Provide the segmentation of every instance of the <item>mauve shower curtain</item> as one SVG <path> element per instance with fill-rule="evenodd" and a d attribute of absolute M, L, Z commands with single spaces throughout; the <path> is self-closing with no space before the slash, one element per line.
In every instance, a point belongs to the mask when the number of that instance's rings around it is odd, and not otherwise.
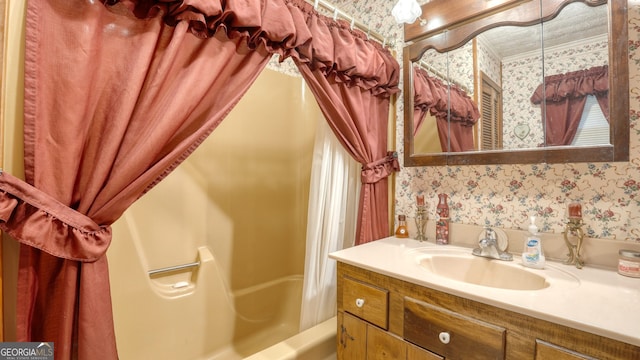
<path fill-rule="evenodd" d="M 0 172 L 0 228 L 21 242 L 18 297 L 18 335 L 20 341 L 54 341 L 56 359 L 117 359 L 113 330 L 107 261 L 104 255 L 111 240 L 111 225 L 134 201 L 151 188 L 187 157 L 220 122 L 249 87 L 273 53 L 305 59 L 313 59 L 310 45 L 313 35 L 305 23 L 309 8 L 303 0 L 193 1 L 110 1 L 108 5 L 82 0 L 30 0 L 27 6 L 27 20 L 25 66 L 25 181 Z M 356 83 L 374 84 L 380 80 L 375 73 L 373 78 L 359 78 Z"/>
<path fill-rule="evenodd" d="M 367 41 L 365 33 L 352 31 L 346 21 L 332 22 L 325 17 L 317 16 L 311 12 L 306 23 L 314 35 L 314 39 L 309 50 L 294 58 L 299 70 L 309 86 L 332 130 L 349 154 L 362 165 L 361 177 L 362 187 L 359 202 L 359 212 L 355 244 L 361 244 L 389 236 L 388 189 L 388 176 L 399 169 L 397 155 L 387 151 L 387 131 L 390 101 L 390 96 L 398 91 L 399 65 L 390 53 L 379 44 Z M 314 55 L 305 57 L 305 53 Z"/>

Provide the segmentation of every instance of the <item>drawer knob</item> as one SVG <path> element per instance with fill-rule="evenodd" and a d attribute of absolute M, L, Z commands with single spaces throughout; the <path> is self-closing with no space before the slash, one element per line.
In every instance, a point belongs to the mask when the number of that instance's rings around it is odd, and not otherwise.
<path fill-rule="evenodd" d="M 444 344 L 448 344 L 450 341 L 450 334 L 447 332 L 443 332 L 439 333 L 439 340 Z"/>
<path fill-rule="evenodd" d="M 360 308 L 364 305 L 365 301 L 364 299 L 359 298 L 357 299 L 356 300 L 356 306 Z"/>

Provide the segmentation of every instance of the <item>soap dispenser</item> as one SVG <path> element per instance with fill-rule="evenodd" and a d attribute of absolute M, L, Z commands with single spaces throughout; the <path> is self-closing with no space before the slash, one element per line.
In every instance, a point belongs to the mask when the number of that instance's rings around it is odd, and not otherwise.
<path fill-rule="evenodd" d="M 529 267 L 539 269 L 543 269 L 545 265 L 545 257 L 543 252 L 541 240 L 538 234 L 538 229 L 535 224 L 536 216 L 530 216 L 530 224 L 528 228 L 529 234 L 526 236 L 522 256 L 523 265 Z"/>

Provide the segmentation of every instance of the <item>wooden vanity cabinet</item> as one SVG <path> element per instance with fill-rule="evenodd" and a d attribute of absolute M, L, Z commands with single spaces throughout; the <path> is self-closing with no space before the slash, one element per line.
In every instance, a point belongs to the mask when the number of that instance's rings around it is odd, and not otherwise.
<path fill-rule="evenodd" d="M 339 360 L 376 360 L 380 359 L 423 360 L 449 359 L 455 360 L 496 359 L 519 360 L 576 360 L 593 359 L 640 360 L 640 347 L 524 315 L 414 284 L 338 261 L 337 302 L 338 317 L 337 354 Z"/>

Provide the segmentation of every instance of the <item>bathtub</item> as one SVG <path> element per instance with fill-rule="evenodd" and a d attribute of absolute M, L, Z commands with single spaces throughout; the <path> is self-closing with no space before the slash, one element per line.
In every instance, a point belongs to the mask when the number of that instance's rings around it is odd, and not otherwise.
<path fill-rule="evenodd" d="M 336 359 L 336 321 L 335 317 L 303 332 L 298 332 L 299 314 L 303 276 L 293 275 L 237 291 L 226 290 L 221 277 L 217 275 L 216 261 L 207 247 L 198 248 L 196 262 L 200 264 L 197 268 L 174 272 L 166 276 L 150 277 L 133 263 L 125 267 L 112 266 L 111 273 L 112 284 L 119 284 L 112 288 L 114 318 L 118 351 L 122 360 L 148 358 L 174 360 L 238 360 L 242 359 L 265 360 L 323 360 Z M 123 251 L 122 245 L 116 245 L 113 250 L 125 257 L 136 253 Z M 137 298 L 145 299 L 143 306 L 133 303 Z M 126 277 L 128 281 L 123 281 L 118 277 Z"/>
<path fill-rule="evenodd" d="M 215 259 L 207 247 L 200 247 L 195 261 L 200 264 L 197 268 L 174 272 L 166 276 L 150 277 L 134 262 L 124 266 L 111 266 L 113 309 L 117 344 L 120 358 L 124 360 L 149 358 L 173 360 L 177 359 L 188 360 L 291 359 L 322 360 L 335 358 L 336 323 L 334 318 L 303 332 L 298 332 L 302 282 L 302 276 L 294 275 L 236 291 L 229 291 L 219 275 Z M 124 251 L 127 242 L 122 242 L 108 251 L 118 253 L 120 258 L 135 255 L 135 251 Z M 145 299 L 142 305 L 136 299 Z"/>
<path fill-rule="evenodd" d="M 246 358 L 248 360 L 331 360 L 336 359 L 336 316 L 326 321 L 291 337 L 268 348 Z"/>

